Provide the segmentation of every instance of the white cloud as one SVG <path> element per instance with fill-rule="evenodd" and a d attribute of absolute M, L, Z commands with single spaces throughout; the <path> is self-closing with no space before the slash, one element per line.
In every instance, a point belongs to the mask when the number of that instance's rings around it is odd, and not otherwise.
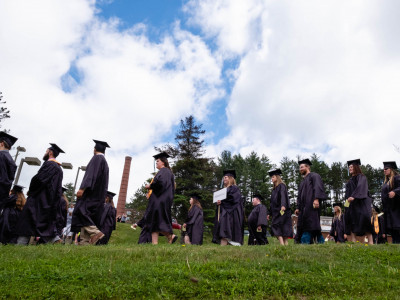
<path fill-rule="evenodd" d="M 0 86 L 11 112 L 12 118 L 2 125 L 10 129 L 19 139 L 17 145 L 25 146 L 29 152 L 22 155 L 42 157 L 49 142 L 55 142 L 66 151 L 65 155 L 61 154 L 58 160 L 70 162 L 76 167 L 72 171 L 64 170 L 64 182 L 74 182 L 78 166 L 86 165 L 92 156 L 93 146 L 92 138 L 106 140 L 112 146 L 106 153 L 110 168 L 110 189 L 118 193 L 121 179 L 125 155 L 133 156 L 132 162 L 128 198 L 148 178 L 153 170 L 153 146 L 164 142 L 163 136 L 185 116 L 195 111 L 199 118 L 206 117 L 209 104 L 223 96 L 220 77 L 221 61 L 214 58 L 203 40 L 187 31 L 182 30 L 178 21 L 171 33 L 166 33 L 159 43 L 150 42 L 146 34 L 146 28 L 142 23 L 122 32 L 118 28 L 118 19 L 102 21 L 95 16 L 94 1 L 56 1 L 20 3 L 12 0 L 0 2 L 0 62 L 2 66 L 0 73 Z M 20 183 L 28 186 L 31 177 L 37 172 L 37 168 L 24 166 Z M 79 74 L 80 83 L 66 73 L 72 65 Z M 63 85 L 69 87 L 69 93 L 62 90 Z"/>
<path fill-rule="evenodd" d="M 242 154 L 254 150 L 265 153 L 277 163 L 285 155 L 295 158 L 296 154 L 309 155 L 314 151 L 321 154 L 322 158 L 329 162 L 346 160 L 361 157 L 363 162 L 381 166 L 381 161 L 399 158 L 391 144 L 398 142 L 396 121 L 398 117 L 400 88 L 400 62 L 399 47 L 398 36 L 400 25 L 399 18 L 393 18 L 399 3 L 391 1 L 382 6 L 376 1 L 351 1 L 344 3 L 333 1 L 312 1 L 304 2 L 282 1 L 267 1 L 265 7 L 256 14 L 248 14 L 241 24 L 252 24 L 261 22 L 259 36 L 243 45 L 239 37 L 237 49 L 247 49 L 242 58 L 239 67 L 235 72 L 236 79 L 227 109 L 228 122 L 231 128 L 231 133 L 213 148 L 214 153 L 227 148 Z M 221 0 L 199 6 L 199 14 L 195 14 L 194 20 L 205 19 L 200 25 L 207 32 L 213 32 L 218 39 L 222 53 L 235 42 L 232 34 L 227 42 L 220 36 L 229 30 L 238 13 L 238 1 L 225 1 Z M 259 1 L 246 1 L 248 7 L 259 7 Z M 209 9 L 214 10 L 215 14 L 203 14 Z M 214 8 L 224 6 L 221 10 Z M 217 26 L 213 21 L 218 20 Z M 244 32 L 239 30 L 238 35 Z"/>

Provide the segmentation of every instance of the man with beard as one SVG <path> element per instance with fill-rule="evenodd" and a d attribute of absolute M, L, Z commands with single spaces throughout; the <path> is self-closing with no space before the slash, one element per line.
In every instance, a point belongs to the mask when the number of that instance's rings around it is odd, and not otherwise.
<path fill-rule="evenodd" d="M 55 144 L 49 144 L 52 146 L 47 149 L 43 158 L 44 162 L 37 174 L 31 180 L 29 188 L 27 202 L 23 209 L 17 225 L 17 232 L 18 236 L 17 244 L 23 245 L 27 245 L 31 236 L 40 237 L 42 242 L 47 243 L 55 243 L 61 241 L 57 234 L 56 223 L 57 208 L 62 194 L 62 186 L 63 172 L 60 165 L 62 165 L 54 159 L 61 153 L 65 153 L 62 149 Z"/>
<path fill-rule="evenodd" d="M 296 215 L 298 215 L 298 227 L 302 229 L 301 244 L 310 244 L 314 242 L 323 243 L 325 242 L 321 233 L 320 216 L 320 201 L 326 199 L 327 197 L 325 193 L 322 180 L 319 174 L 310 171 L 310 167 L 312 164 L 309 159 L 305 159 L 298 162 L 300 174 L 303 176 L 303 180 L 300 184 L 298 191 Z"/>
<path fill-rule="evenodd" d="M 16 171 L 17 167 L 9 152 L 12 146 L 18 139 L 4 132 L 0 132 L 0 213 L 4 203 L 7 202 L 9 194 Z"/>
<path fill-rule="evenodd" d="M 110 147 L 106 142 L 94 140 L 95 144 L 94 151 L 94 155 L 87 166 L 86 171 L 79 190 L 76 195 L 77 197 L 77 201 L 72 218 L 72 232 L 81 232 L 80 237 L 80 245 L 86 245 L 90 244 L 95 245 L 100 239 L 104 237 L 104 233 L 99 230 L 101 218 L 104 207 L 104 203 L 108 187 L 109 174 L 109 170 L 107 162 L 105 158 L 105 149 Z"/>

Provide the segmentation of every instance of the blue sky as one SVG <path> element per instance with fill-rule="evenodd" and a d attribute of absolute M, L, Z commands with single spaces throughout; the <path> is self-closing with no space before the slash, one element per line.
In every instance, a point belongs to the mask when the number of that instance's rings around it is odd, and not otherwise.
<path fill-rule="evenodd" d="M 64 182 L 75 182 L 76 167 L 87 164 L 92 154 L 93 139 L 106 140 L 111 146 L 107 153 L 110 170 L 110 190 L 118 191 L 125 156 L 132 156 L 132 168 L 128 194 L 132 195 L 149 176 L 153 170 L 154 147 L 173 142 L 180 120 L 193 114 L 206 130 L 206 155 L 216 158 L 224 149 L 245 156 L 252 151 L 268 156 L 277 166 L 282 157 L 308 157 L 314 152 L 328 163 L 358 158 L 378 168 L 383 161 L 398 160 L 399 156 L 392 144 L 399 145 L 397 127 L 390 122 L 398 119 L 400 87 L 400 57 L 398 37 L 400 21 L 396 14 L 400 8 L 399 1 L 389 0 L 383 5 L 376 0 L 343 2 L 312 0 L 304 2 L 265 0 L 189 0 L 185 1 L 79 0 L 60 1 L 42 0 L 40 7 L 32 1 L 2 0 L 0 5 L 0 87 L 12 117 L 1 124 L 19 138 L 18 143 L 27 149 L 26 156 L 41 157 L 50 142 L 58 143 L 67 153 L 59 158 L 76 166 L 73 171 L 64 171 Z M 23 170 L 20 184 L 27 185 L 37 169 L 30 167 Z"/>

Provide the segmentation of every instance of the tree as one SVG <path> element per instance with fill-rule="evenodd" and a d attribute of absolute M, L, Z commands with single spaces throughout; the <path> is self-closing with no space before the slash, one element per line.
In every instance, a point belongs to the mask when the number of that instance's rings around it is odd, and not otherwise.
<path fill-rule="evenodd" d="M 0 107 L 0 122 L 4 120 L 5 119 L 10 118 L 10 114 L 9 116 L 10 111 L 5 107 Z M 0 92 L 0 104 L 6 104 L 6 102 L 2 100 L 3 98 L 2 92 Z M 1 128 L 1 124 L 0 126 Z"/>
<path fill-rule="evenodd" d="M 126 208 L 133 209 L 132 215 L 131 215 L 135 222 L 139 221 L 139 220 L 143 215 L 146 209 L 148 202 L 148 200 L 146 196 L 147 194 L 147 189 L 145 188 L 145 184 L 143 184 L 134 194 L 130 199 L 130 202 L 125 205 Z M 150 178 L 146 181 L 149 183 L 151 182 L 151 178 Z"/>
<path fill-rule="evenodd" d="M 74 184 L 72 183 L 68 183 L 63 186 L 67 189 L 64 193 L 67 198 L 69 203 L 72 203 L 74 199 Z"/>
<path fill-rule="evenodd" d="M 212 193 L 217 187 L 217 181 L 215 178 L 215 164 L 211 158 L 204 157 L 204 141 L 202 138 L 206 131 L 202 129 L 202 124 L 196 124 L 195 119 L 192 115 L 180 121 L 180 128 L 176 135 L 175 139 L 176 145 L 167 144 L 161 147 L 154 147 L 158 151 L 164 151 L 168 153 L 174 161 L 172 168 L 175 177 L 176 187 L 174 201 L 172 208 L 172 213 L 179 222 L 183 223 L 187 216 L 187 213 L 190 206 L 189 202 L 190 196 L 195 193 L 199 195 L 202 199 L 201 203 L 203 208 L 205 226 L 211 227 L 213 223 L 214 213 L 215 208 L 212 202 Z"/>

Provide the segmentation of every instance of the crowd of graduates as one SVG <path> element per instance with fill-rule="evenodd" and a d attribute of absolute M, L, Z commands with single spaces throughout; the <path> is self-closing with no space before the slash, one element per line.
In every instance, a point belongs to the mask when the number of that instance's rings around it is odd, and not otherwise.
<path fill-rule="evenodd" d="M 87 166 L 85 175 L 78 192 L 76 205 L 69 207 L 68 200 L 64 193 L 66 189 L 62 186 L 63 172 L 60 164 L 56 159 L 59 154 L 64 152 L 57 144 L 50 144 L 43 157 L 44 162 L 35 176 L 31 179 L 26 198 L 23 192 L 24 187 L 13 183 L 16 170 L 16 164 L 8 152 L 18 139 L 4 132 L 0 132 L 0 243 L 24 245 L 42 243 L 61 243 L 66 241 L 73 242 L 75 235 L 79 245 L 107 244 L 115 227 L 116 219 L 116 212 L 113 202 L 114 193 L 107 191 L 108 185 L 108 166 L 104 154 L 106 148 L 110 146 L 105 142 L 95 140 L 94 155 Z"/>
<path fill-rule="evenodd" d="M 107 244 L 116 225 L 116 210 L 113 203 L 114 193 L 108 191 L 109 170 L 104 151 L 110 146 L 106 142 L 95 140 L 94 154 L 87 166 L 85 174 L 77 194 L 76 206 L 70 208 L 62 186 L 63 173 L 60 164 L 56 159 L 59 154 L 64 152 L 57 144 L 50 144 L 43 157 L 44 162 L 36 175 L 32 178 L 25 198 L 22 186 L 16 185 L 12 186 L 17 166 L 8 152 L 18 139 L 4 132 L 0 132 L 0 243 L 26 245 L 30 243 L 60 243 L 66 240 L 72 242 L 75 234 L 79 245 Z M 366 236 L 369 244 L 386 241 L 387 235 L 391 235 L 393 243 L 400 243 L 400 176 L 397 171 L 396 162 L 384 162 L 384 183 L 382 187 L 383 214 L 379 214 L 379 209 L 373 206 L 373 200 L 369 195 L 367 177 L 360 171 L 361 160 L 348 160 L 350 178 L 346 185 L 345 204 L 335 203 L 330 235 L 336 242 L 355 241 L 357 236 Z M 138 244 L 147 243 L 158 244 L 159 235 L 164 235 L 169 243 L 174 243 L 179 238 L 173 233 L 171 212 L 176 186 L 174 176 L 169 165 L 167 153 L 163 152 L 154 156 L 158 171 L 150 183 L 146 185 L 148 204 L 141 220 L 131 226 L 134 230 L 138 226 L 142 228 Z M 292 215 L 287 188 L 281 177 L 282 173 L 280 168 L 269 172 L 273 188 L 269 209 L 262 204 L 263 199 L 261 195 L 255 195 L 252 200 L 253 208 L 248 217 L 249 245 L 268 245 L 267 226 L 270 221 L 272 234 L 278 239 L 281 245 L 288 245 L 288 238 L 293 238 Z M 325 242 L 321 232 L 320 211 L 321 202 L 327 199 L 321 175 L 311 171 L 312 164 L 309 158 L 299 161 L 299 171 L 303 178 L 299 186 L 295 214 L 298 218 L 296 228 L 295 242 L 305 244 Z M 243 245 L 245 221 L 244 200 L 236 183 L 236 170 L 225 170 L 222 183 L 226 189 L 226 198 L 216 202 L 216 207 L 213 234 L 213 242 L 222 245 Z M 193 194 L 190 198 L 190 208 L 182 230 L 185 243 L 201 245 L 203 241 L 203 211 L 199 194 Z"/>

